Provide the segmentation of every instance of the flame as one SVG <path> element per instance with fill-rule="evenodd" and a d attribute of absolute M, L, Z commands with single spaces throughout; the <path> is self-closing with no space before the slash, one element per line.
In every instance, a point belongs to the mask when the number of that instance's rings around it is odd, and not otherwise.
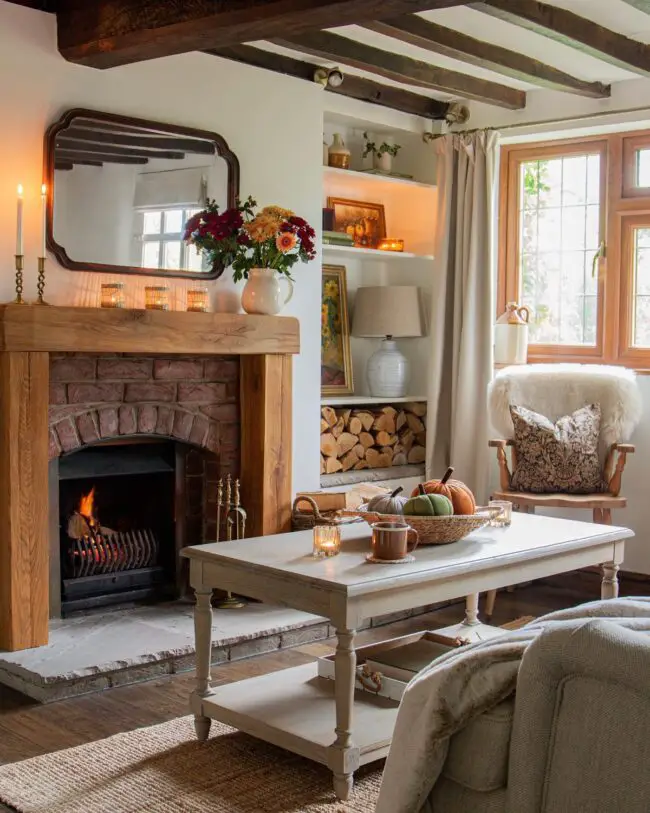
<path fill-rule="evenodd" d="M 82 496 L 79 505 L 78 513 L 91 521 L 94 517 L 93 511 L 94 507 L 94 502 L 95 488 L 94 486 L 87 495 Z"/>

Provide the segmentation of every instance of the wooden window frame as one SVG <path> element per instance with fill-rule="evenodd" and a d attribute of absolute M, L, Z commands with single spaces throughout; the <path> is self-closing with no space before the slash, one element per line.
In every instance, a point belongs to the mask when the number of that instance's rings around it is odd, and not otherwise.
<path fill-rule="evenodd" d="M 605 255 L 598 261 L 598 294 L 597 339 L 595 347 L 530 344 L 528 357 L 530 363 L 552 362 L 604 363 L 621 365 L 650 372 L 650 348 L 636 348 L 632 346 L 631 327 L 634 288 L 631 237 L 633 228 L 643 225 L 650 227 L 650 187 L 636 187 L 636 151 L 645 147 L 650 148 L 650 131 L 592 136 L 586 138 L 508 145 L 501 148 L 497 301 L 497 315 L 503 314 L 507 301 L 520 301 L 518 260 L 519 250 L 519 168 L 523 162 L 567 155 L 599 152 L 601 156 L 601 237 L 606 247 Z"/>

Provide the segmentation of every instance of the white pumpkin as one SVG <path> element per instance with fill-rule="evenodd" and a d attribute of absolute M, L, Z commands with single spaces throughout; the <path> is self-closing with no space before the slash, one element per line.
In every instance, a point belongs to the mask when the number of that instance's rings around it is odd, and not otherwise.
<path fill-rule="evenodd" d="M 404 506 L 409 499 L 406 497 L 397 496 L 403 491 L 403 487 L 399 487 L 389 495 L 379 495 L 371 499 L 367 505 L 367 510 L 382 514 L 403 514 Z"/>

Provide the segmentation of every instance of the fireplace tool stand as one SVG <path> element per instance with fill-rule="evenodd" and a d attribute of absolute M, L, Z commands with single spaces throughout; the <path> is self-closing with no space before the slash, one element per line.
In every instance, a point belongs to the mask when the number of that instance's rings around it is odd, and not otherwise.
<path fill-rule="evenodd" d="M 222 510 L 226 529 L 226 541 L 243 539 L 245 535 L 245 527 L 247 516 L 240 503 L 240 483 L 238 479 L 233 482 L 229 473 L 225 482 L 225 500 L 224 496 L 224 480 L 220 479 L 217 486 L 217 542 L 221 541 L 222 519 Z M 248 604 L 243 598 L 233 596 L 229 590 L 226 597 L 214 605 L 219 609 L 240 609 Z"/>

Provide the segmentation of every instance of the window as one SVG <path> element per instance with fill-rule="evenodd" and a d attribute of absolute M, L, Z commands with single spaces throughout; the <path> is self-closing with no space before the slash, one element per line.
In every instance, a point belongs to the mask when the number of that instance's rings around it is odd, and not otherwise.
<path fill-rule="evenodd" d="M 498 311 L 502 314 L 508 301 L 516 300 L 530 309 L 530 340 L 529 357 L 531 361 L 598 361 L 650 368 L 650 133 L 618 134 L 581 140 L 511 146 L 502 149 Z"/>
<path fill-rule="evenodd" d="M 187 246 L 183 240 L 184 225 L 191 216 L 200 210 L 196 208 L 168 208 L 164 209 L 144 209 L 135 211 L 140 225 L 138 230 L 141 243 L 141 255 L 142 265 L 147 268 L 176 269 L 198 272 L 205 270 L 202 265 L 202 258 L 191 246 Z"/>

